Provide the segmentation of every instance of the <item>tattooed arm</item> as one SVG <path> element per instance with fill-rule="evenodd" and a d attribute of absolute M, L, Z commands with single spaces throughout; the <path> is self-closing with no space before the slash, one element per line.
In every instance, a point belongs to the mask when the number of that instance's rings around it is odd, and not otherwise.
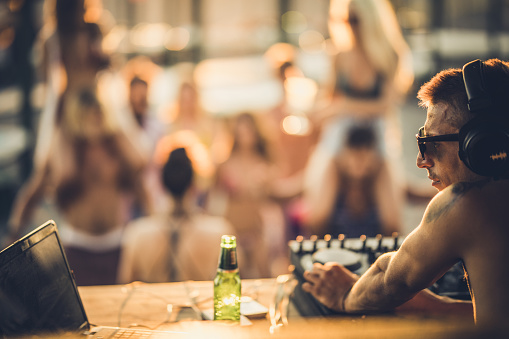
<path fill-rule="evenodd" d="M 466 192 L 471 188 L 471 184 L 463 184 L 449 187 L 437 195 L 430 203 L 419 226 L 408 236 L 398 251 L 382 255 L 372 266 L 368 271 L 357 280 L 348 276 L 348 272 L 342 267 L 335 267 L 317 266 L 305 275 L 309 282 L 302 287 L 328 306 L 338 311 L 353 313 L 372 311 L 391 310 L 413 298 L 418 292 L 434 283 L 455 263 L 460 260 L 462 251 L 469 244 L 461 236 L 461 206 L 461 201 Z M 330 283 L 331 277 L 335 279 L 336 285 Z"/>

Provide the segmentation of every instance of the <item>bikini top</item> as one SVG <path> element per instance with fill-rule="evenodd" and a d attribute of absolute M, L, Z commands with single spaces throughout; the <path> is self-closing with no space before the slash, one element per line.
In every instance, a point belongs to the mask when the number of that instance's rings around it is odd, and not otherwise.
<path fill-rule="evenodd" d="M 353 98 L 368 99 L 376 99 L 380 97 L 382 91 L 382 87 L 384 82 L 384 77 L 381 73 L 377 73 L 375 81 L 372 87 L 367 89 L 360 89 L 352 87 L 348 78 L 345 74 L 340 73 L 337 77 L 335 87 L 335 91 L 344 93 L 345 95 Z"/>

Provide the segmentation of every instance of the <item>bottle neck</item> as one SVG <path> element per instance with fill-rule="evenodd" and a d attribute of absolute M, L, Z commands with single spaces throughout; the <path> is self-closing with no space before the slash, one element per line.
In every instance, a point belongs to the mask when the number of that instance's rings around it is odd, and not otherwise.
<path fill-rule="evenodd" d="M 232 271 L 238 270 L 237 256 L 236 247 L 230 248 L 221 247 L 221 251 L 219 259 L 218 270 L 219 271 L 227 272 Z"/>

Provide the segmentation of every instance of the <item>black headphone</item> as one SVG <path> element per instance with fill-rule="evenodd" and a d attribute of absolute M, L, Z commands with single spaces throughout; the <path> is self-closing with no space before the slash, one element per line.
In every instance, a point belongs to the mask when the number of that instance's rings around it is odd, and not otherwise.
<path fill-rule="evenodd" d="M 484 63 L 480 60 L 475 60 L 468 63 L 463 66 L 463 78 L 468 100 L 468 109 L 476 115 L 473 119 L 466 123 L 459 131 L 459 157 L 470 170 L 482 176 L 496 177 L 509 171 L 509 107 L 503 110 L 495 106 L 489 94 L 485 85 L 484 68 Z"/>

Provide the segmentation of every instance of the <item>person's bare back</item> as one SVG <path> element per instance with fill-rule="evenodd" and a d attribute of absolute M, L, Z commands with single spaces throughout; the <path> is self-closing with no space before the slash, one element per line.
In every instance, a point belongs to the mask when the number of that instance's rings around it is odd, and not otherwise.
<path fill-rule="evenodd" d="M 458 227 L 463 229 L 462 248 L 462 257 L 467 273 L 473 301 L 475 306 L 474 310 L 478 324 L 492 323 L 500 323 L 509 317 L 507 286 L 509 286 L 509 272 L 506 268 L 509 257 L 509 247 L 507 243 L 509 236 L 509 228 L 507 222 L 509 218 L 509 180 L 496 180 L 488 182 L 455 185 L 452 191 L 463 198 L 458 201 L 458 217 L 453 221 Z"/>

